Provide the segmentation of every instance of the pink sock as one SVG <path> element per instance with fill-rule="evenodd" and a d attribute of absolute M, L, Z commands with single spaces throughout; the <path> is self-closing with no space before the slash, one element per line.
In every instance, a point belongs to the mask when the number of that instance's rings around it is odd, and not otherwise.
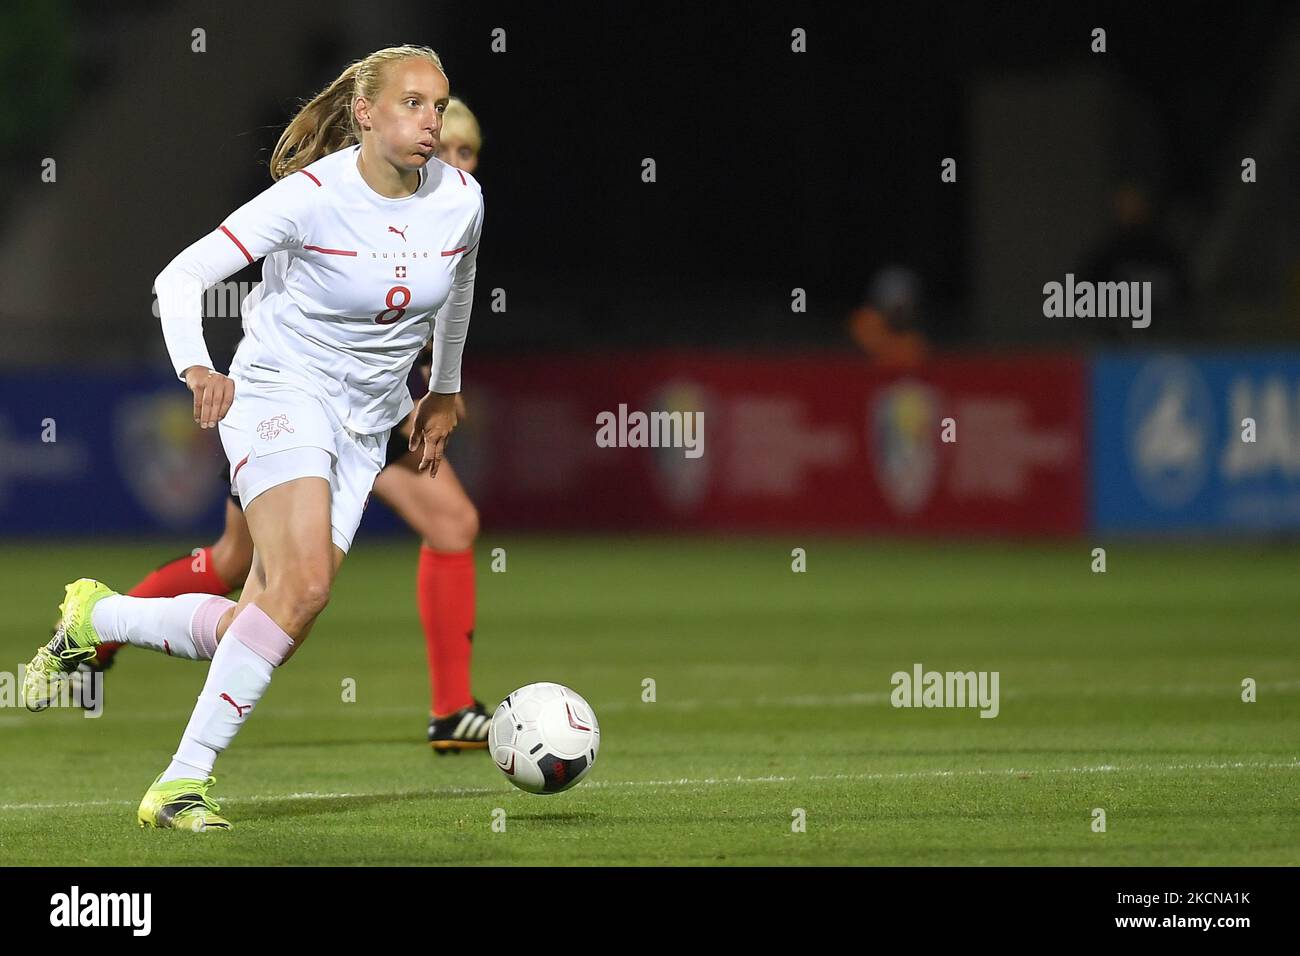
<path fill-rule="evenodd" d="M 283 662 L 293 648 L 294 640 L 255 604 L 248 604 L 236 617 L 217 646 L 204 686 L 174 757 L 162 778 L 163 782 L 183 778 L 205 779 L 211 772 L 217 756 L 227 748 L 251 711 L 269 687 L 274 668 Z"/>

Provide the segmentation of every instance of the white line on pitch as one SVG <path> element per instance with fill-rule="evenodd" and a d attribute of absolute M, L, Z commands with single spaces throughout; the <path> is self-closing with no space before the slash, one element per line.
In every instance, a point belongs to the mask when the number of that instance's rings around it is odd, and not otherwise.
<path fill-rule="evenodd" d="M 589 781 L 583 789 L 616 789 L 646 787 L 680 787 L 840 781 L 893 781 L 915 779 L 990 776 L 1034 776 L 1039 774 L 1158 773 L 1205 770 L 1267 769 L 1300 770 L 1300 759 L 1287 762 L 1230 762 L 1163 765 L 1134 765 L 1122 766 L 1106 764 L 1085 767 L 930 770 L 849 774 L 817 774 L 802 776 L 771 775 L 754 777 L 680 778 L 657 780 L 617 781 Z M 522 794 L 506 787 L 437 787 L 408 791 L 357 792 L 311 792 L 233 797 L 222 796 L 220 800 L 232 803 L 251 803 L 317 799 L 389 798 L 400 799 L 420 797 Z M 79 802 L 0 804 L 0 811 L 19 810 L 47 810 L 135 805 L 135 801 L 116 800 Z"/>

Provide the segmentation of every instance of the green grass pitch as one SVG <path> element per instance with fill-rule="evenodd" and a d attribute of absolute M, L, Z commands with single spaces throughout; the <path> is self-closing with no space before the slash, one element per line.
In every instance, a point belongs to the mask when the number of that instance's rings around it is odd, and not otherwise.
<path fill-rule="evenodd" d="M 1277 865 L 1300 861 L 1300 657 L 1297 653 L 1300 550 L 1294 546 L 1115 543 L 1107 549 L 1108 573 L 1090 573 L 1092 544 L 858 542 L 841 539 L 560 538 L 523 536 L 480 541 L 474 689 L 490 704 L 532 680 L 559 680 L 588 697 L 602 725 L 602 749 L 593 773 L 573 791 L 543 798 L 514 790 L 481 752 L 437 759 L 423 743 L 428 699 L 423 644 L 413 601 L 416 547 L 406 540 L 361 538 L 342 570 L 331 605 L 217 767 L 216 798 L 236 829 L 208 835 L 138 830 L 133 816 L 139 797 L 175 749 L 206 667 L 129 648 L 106 676 L 104 716 L 91 721 L 75 710 L 0 708 L 0 860 L 7 864 L 657 864 Z M 12 542 L 0 548 L 0 670 L 15 673 L 46 637 L 65 582 L 86 574 L 122 588 L 193 542 L 73 545 Z M 893 708 L 890 675 L 919 662 L 928 670 L 999 671 L 1000 715 L 983 720 L 975 710 Z M 807 549 L 807 572 L 791 572 L 791 548 Z M 506 549 L 506 573 L 488 570 L 494 547 Z M 1242 702 L 1242 680 L 1256 680 L 1258 701 Z M 1106 811 L 1106 832 L 1093 830 L 1093 808 Z M 356 681 L 356 702 L 343 701 L 344 679 Z M 655 680 L 656 701 L 642 701 L 644 679 Z M 805 811 L 806 832 L 794 832 L 795 810 Z M 505 810 L 505 832 L 492 829 L 496 809 Z"/>

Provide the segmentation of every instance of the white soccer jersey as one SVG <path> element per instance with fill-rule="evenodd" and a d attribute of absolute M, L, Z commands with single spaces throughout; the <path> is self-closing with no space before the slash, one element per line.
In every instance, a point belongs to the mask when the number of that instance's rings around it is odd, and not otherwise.
<path fill-rule="evenodd" d="M 214 367 L 202 336 L 202 294 L 210 286 L 264 256 L 263 280 L 241 304 L 245 334 L 231 366 L 231 377 L 265 384 L 292 384 L 309 390 L 331 404 L 346 427 L 359 434 L 378 434 L 400 422 L 414 406 L 405 380 L 421 349 L 433 337 L 432 392 L 459 392 L 461 358 L 470 312 L 484 209 L 481 188 L 472 176 L 431 157 L 415 194 L 395 199 L 379 195 L 365 182 L 356 166 L 360 145 L 337 151 L 280 180 L 230 214 L 218 228 L 179 254 L 154 281 L 164 335 L 178 377 L 191 365 Z"/>

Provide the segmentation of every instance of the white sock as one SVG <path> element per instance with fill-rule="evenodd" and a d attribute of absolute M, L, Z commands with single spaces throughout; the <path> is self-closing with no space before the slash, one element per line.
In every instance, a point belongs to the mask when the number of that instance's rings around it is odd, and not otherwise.
<path fill-rule="evenodd" d="M 115 641 L 152 649 L 177 657 L 193 660 L 212 659 L 202 641 L 196 642 L 192 628 L 196 610 L 215 596 L 209 594 L 192 593 L 168 598 L 142 598 L 120 595 L 103 598 L 92 608 L 92 625 L 101 641 Z"/>
<path fill-rule="evenodd" d="M 251 711 L 269 687 L 275 666 L 245 641 L 260 647 L 280 663 L 293 641 L 255 605 L 249 605 L 235 618 L 217 647 L 204 686 L 176 753 L 162 778 L 163 782 L 183 778 L 206 779 L 213 769 L 217 756 L 227 748 Z"/>

